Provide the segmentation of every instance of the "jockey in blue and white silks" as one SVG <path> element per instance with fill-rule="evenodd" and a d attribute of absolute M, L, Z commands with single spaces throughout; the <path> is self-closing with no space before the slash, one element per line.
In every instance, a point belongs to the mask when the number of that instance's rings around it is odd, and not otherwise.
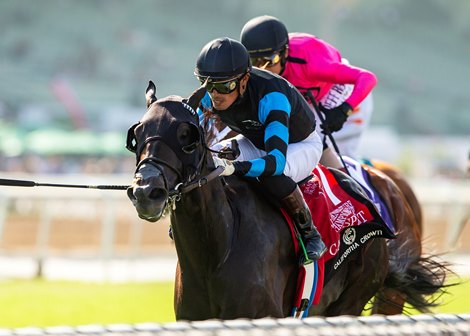
<path fill-rule="evenodd" d="M 279 175 L 283 173 L 297 182 L 309 176 L 321 157 L 322 146 L 321 141 L 315 129 L 315 121 L 310 112 L 308 104 L 291 84 L 279 77 L 257 68 L 253 68 L 247 85 L 245 94 L 227 109 L 220 111 L 213 107 L 209 94 L 205 96 L 202 102 L 203 109 L 210 111 L 233 130 L 240 134 L 236 137 L 241 155 L 233 163 L 235 170 L 234 174 L 252 177 Z M 230 146 L 230 140 L 219 143 L 214 149 L 219 149 L 225 146 Z"/>
<path fill-rule="evenodd" d="M 236 137 L 240 154 L 234 161 L 214 156 L 215 165 L 224 168 L 221 176 L 237 175 L 256 179 L 255 183 L 260 182 L 264 190 L 286 210 L 292 218 L 302 237 L 306 252 L 301 261 L 318 260 L 325 251 L 326 247 L 312 221 L 310 211 L 296 183 L 309 176 L 314 168 L 319 162 L 323 147 L 321 140 L 315 129 L 316 124 L 307 102 L 296 88 L 283 78 L 267 71 L 252 67 L 248 51 L 240 42 L 225 37 L 212 40 L 203 47 L 198 57 L 195 74 L 208 92 L 202 102 L 198 113 L 221 121 L 231 129 L 240 134 Z M 230 138 L 226 143 L 222 142 L 220 148 L 232 143 Z"/>

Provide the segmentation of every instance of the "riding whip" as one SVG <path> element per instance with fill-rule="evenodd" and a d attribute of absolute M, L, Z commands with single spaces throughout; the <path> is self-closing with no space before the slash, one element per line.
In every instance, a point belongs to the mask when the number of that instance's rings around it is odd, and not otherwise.
<path fill-rule="evenodd" d="M 28 180 L 4 179 L 0 179 L 0 185 L 5 186 L 31 187 L 41 186 L 48 187 L 53 187 L 76 188 L 97 189 L 106 190 L 124 190 L 128 189 L 129 185 L 92 185 L 70 184 L 43 183 L 40 183 Z"/>
<path fill-rule="evenodd" d="M 340 159 L 343 166 L 347 174 L 350 175 L 348 168 L 343 159 L 339 149 L 335 140 L 330 130 L 326 129 L 327 130 L 324 130 L 326 135 L 327 135 Z M 311 102 L 322 124 L 325 122 L 325 118 L 323 116 L 317 103 L 310 90 L 307 90 L 305 93 Z"/>

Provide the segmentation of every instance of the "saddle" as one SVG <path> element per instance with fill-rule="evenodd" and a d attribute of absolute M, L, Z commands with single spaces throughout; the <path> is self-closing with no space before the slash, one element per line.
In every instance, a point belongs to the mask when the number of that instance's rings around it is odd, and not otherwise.
<path fill-rule="evenodd" d="M 347 175 L 338 170 L 328 168 L 319 164 L 312 172 L 312 177 L 300 186 L 307 204 L 311 210 L 313 220 L 329 250 L 314 264 L 307 267 L 300 266 L 297 289 L 297 293 L 293 306 L 293 317 L 304 317 L 308 315 L 308 310 L 311 304 L 318 304 L 321 296 L 323 285 L 333 276 L 335 271 L 372 238 L 386 238 L 391 239 L 395 238 L 395 234 L 389 227 L 374 203 L 365 192 L 361 185 Z M 299 254 L 299 244 L 296 238 L 294 225 L 288 214 L 282 210 L 291 231 L 295 249 Z M 328 261 L 328 267 L 324 266 Z"/>

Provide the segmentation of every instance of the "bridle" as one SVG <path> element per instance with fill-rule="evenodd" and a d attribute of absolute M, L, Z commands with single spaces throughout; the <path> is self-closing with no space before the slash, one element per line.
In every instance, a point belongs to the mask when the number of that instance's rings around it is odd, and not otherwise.
<path fill-rule="evenodd" d="M 197 129 L 198 133 L 198 140 L 188 145 L 179 147 L 184 154 L 193 154 L 199 148 L 203 152 L 196 165 L 193 174 L 183 174 L 167 160 L 154 156 L 148 156 L 139 160 L 144 149 L 150 144 L 157 141 L 162 142 L 181 163 L 184 170 L 188 164 L 187 160 L 183 160 L 175 153 L 174 146 L 168 143 L 162 136 L 158 135 L 147 137 L 143 142 L 139 144 L 135 136 L 134 130 L 140 123 L 140 122 L 130 127 L 127 135 L 126 148 L 136 155 L 136 165 L 135 174 L 139 171 L 143 164 L 147 164 L 151 165 L 157 169 L 161 174 L 163 178 L 165 187 L 168 191 L 168 197 L 166 201 L 166 207 L 176 210 L 176 202 L 180 201 L 183 194 L 202 187 L 209 182 L 220 176 L 224 169 L 223 167 L 218 167 L 206 175 L 201 177 L 201 173 L 203 164 L 207 157 L 207 151 L 215 152 L 207 146 L 204 137 L 204 133 L 199 125 L 192 123 Z M 169 188 L 169 183 L 162 170 L 162 166 L 166 167 L 177 175 L 180 182 L 172 189 Z M 184 104 L 184 108 L 188 109 L 188 105 Z"/>
<path fill-rule="evenodd" d="M 187 193 L 197 188 L 200 188 L 220 175 L 224 169 L 223 167 L 218 167 L 206 175 L 201 177 L 201 172 L 203 163 L 205 160 L 207 151 L 201 151 L 203 152 L 196 166 L 195 173 L 184 178 L 182 174 L 167 161 L 166 161 L 154 156 L 149 156 L 143 159 L 137 164 L 135 172 L 139 170 L 142 165 L 147 163 L 158 169 L 162 174 L 163 180 L 164 178 L 165 187 L 168 191 L 168 195 L 167 206 L 168 206 L 175 210 L 177 202 L 181 200 L 182 194 Z M 167 179 L 163 173 L 160 166 L 165 166 L 177 174 L 180 181 L 185 181 L 177 184 L 173 189 L 169 190 L 169 187 Z M 159 141 L 166 142 L 159 136 L 153 136 L 146 139 L 144 143 L 148 144 L 155 141 Z M 197 146 L 190 152 L 186 152 L 183 145 L 182 150 L 187 154 L 191 154 L 198 146 Z M 205 143 L 201 143 L 203 148 L 208 149 Z"/>

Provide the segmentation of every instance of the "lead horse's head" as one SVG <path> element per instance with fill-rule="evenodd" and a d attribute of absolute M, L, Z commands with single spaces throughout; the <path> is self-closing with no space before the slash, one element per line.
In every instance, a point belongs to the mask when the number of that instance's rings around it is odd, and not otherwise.
<path fill-rule="evenodd" d="M 140 218 L 153 222 L 160 219 L 166 207 L 179 197 L 179 189 L 190 182 L 198 175 L 203 164 L 205 154 L 203 133 L 199 125 L 199 120 L 196 109 L 205 93 L 205 88 L 197 89 L 187 100 L 177 96 L 171 96 L 157 100 L 155 93 L 156 89 L 154 84 L 151 80 L 146 90 L 147 111 L 139 122 L 131 127 L 128 131 L 126 147 L 136 155 L 137 164 L 132 185 L 127 189 L 127 195 L 135 206 Z"/>

